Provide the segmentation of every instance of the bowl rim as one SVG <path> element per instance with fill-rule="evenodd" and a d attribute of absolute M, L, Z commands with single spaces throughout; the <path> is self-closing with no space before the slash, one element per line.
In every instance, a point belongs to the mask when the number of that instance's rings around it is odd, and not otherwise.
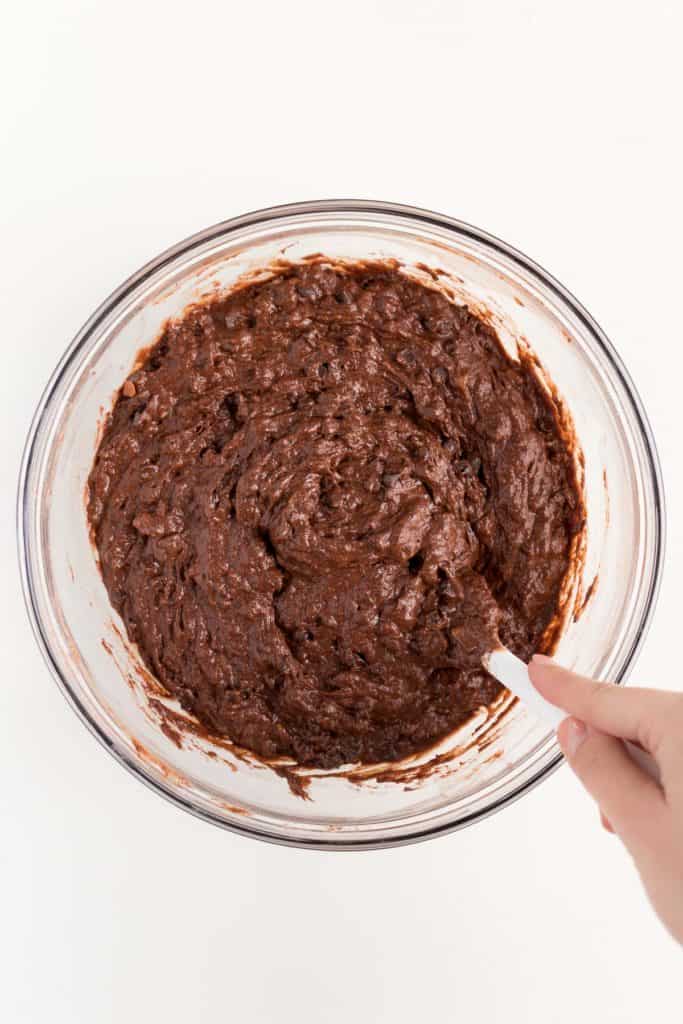
<path fill-rule="evenodd" d="M 54 395 L 65 373 L 88 344 L 97 328 L 121 301 L 156 272 L 197 247 L 236 230 L 294 217 L 321 214 L 374 214 L 388 216 L 449 230 L 483 245 L 517 264 L 568 306 L 596 342 L 629 401 L 643 442 L 654 499 L 654 557 L 643 612 L 616 683 L 623 683 L 629 675 L 650 626 L 661 584 L 666 536 L 666 508 L 661 468 L 653 433 L 638 392 L 624 364 L 602 329 L 577 298 L 542 266 L 496 236 L 458 219 L 415 206 L 375 200 L 329 199 L 290 203 L 256 210 L 217 223 L 191 235 L 160 253 L 131 275 L 100 304 L 75 335 L 50 376 L 33 415 L 23 453 L 19 475 L 16 507 L 18 556 L 23 597 L 33 634 L 46 664 L 66 700 L 90 732 L 109 753 L 139 781 L 171 803 L 198 818 L 237 834 L 284 846 L 329 851 L 355 851 L 393 848 L 452 833 L 503 810 L 552 774 L 565 761 L 561 752 L 521 784 L 486 808 L 469 813 L 457 821 L 421 828 L 393 838 L 327 839 L 295 838 L 236 821 L 228 821 L 196 804 L 153 776 L 142 763 L 125 755 L 88 712 L 59 667 L 42 622 L 31 565 L 29 526 L 28 491 L 39 441 L 47 421 Z"/>

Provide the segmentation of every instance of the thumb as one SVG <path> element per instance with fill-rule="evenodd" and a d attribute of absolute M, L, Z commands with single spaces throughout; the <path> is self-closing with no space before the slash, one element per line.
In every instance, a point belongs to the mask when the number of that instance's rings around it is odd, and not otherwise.
<path fill-rule="evenodd" d="M 632 854 L 637 855 L 657 841 L 660 829 L 664 827 L 666 805 L 663 793 L 653 780 L 643 773 L 629 756 L 620 740 L 600 732 L 575 718 L 567 718 L 559 727 L 558 740 L 564 754 L 573 770 Z"/>
<path fill-rule="evenodd" d="M 606 733 L 635 741 L 654 754 L 669 729 L 672 718 L 680 715 L 681 697 L 676 693 L 632 687 L 626 688 L 587 679 L 565 669 L 545 656 L 535 655 L 529 665 L 529 677 L 542 696 L 571 715 Z"/>

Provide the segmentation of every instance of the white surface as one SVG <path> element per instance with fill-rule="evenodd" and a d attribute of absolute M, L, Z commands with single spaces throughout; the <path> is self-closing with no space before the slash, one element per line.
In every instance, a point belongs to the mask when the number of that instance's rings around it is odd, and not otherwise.
<path fill-rule="evenodd" d="M 683 570 L 683 463 L 680 456 L 681 286 L 680 7 L 674 0 L 638 5 L 613 2 L 388 2 L 216 4 L 62 2 L 15 5 L 3 34 L 2 281 L 3 316 L 1 613 L 5 674 L 0 693 L 1 855 L 0 1016 L 9 1023 L 142 1021 L 393 1022 L 448 1020 L 566 1024 L 588 1020 L 623 1024 L 679 1020 L 681 955 L 651 914 L 630 863 L 566 768 L 514 806 L 469 830 L 418 847 L 356 855 L 315 854 L 269 847 L 219 832 L 168 806 L 120 769 L 84 730 L 58 693 L 33 644 L 18 592 L 12 506 L 22 439 L 46 377 L 74 331 L 108 292 L 149 257 L 198 228 L 249 209 L 300 198 L 354 196 L 412 202 L 461 217 L 498 234 L 547 266 L 589 307 L 625 358 L 649 411 L 661 453 L 669 503 L 669 553 L 659 609 L 635 675 L 642 681 L 671 685 L 666 651 L 680 629 L 680 581 Z"/>

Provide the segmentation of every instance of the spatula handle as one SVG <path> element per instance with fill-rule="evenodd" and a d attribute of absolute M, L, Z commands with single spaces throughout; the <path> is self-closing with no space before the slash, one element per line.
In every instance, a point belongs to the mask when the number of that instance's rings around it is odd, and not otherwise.
<path fill-rule="evenodd" d="M 543 721 L 551 728 L 556 731 L 560 724 L 567 716 L 567 712 L 545 700 L 531 682 L 526 664 L 504 647 L 491 652 L 484 661 L 487 670 L 526 705 L 539 720 Z M 643 749 L 627 740 L 623 740 L 624 747 L 631 758 L 652 778 L 661 785 L 661 779 L 659 769 L 653 758 Z"/>

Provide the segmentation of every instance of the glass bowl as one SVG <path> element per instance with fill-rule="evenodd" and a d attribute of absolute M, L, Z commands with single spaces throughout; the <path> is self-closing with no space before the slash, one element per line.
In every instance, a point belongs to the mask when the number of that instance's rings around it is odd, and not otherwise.
<path fill-rule="evenodd" d="M 510 350 L 526 338 L 569 409 L 583 454 L 587 519 L 585 556 L 572 613 L 565 618 L 556 654 L 562 663 L 590 676 L 623 682 L 645 634 L 657 593 L 664 545 L 664 511 L 660 472 L 652 435 L 635 388 L 610 342 L 573 296 L 536 264 L 498 239 L 466 224 L 427 211 L 379 202 L 319 201 L 268 209 L 218 224 L 173 247 L 140 269 L 100 306 L 71 343 L 49 381 L 30 430 L 21 471 L 18 506 L 19 551 L 25 596 L 36 639 L 63 693 L 89 729 L 120 762 L 155 791 L 203 819 L 250 836 L 303 847 L 345 849 L 384 847 L 427 838 L 470 824 L 510 803 L 544 778 L 562 761 L 554 735 L 509 697 L 503 700 L 497 717 L 473 719 L 466 735 L 447 739 L 448 757 L 435 750 L 407 765 L 404 775 L 369 771 L 365 779 L 324 772 L 310 782 L 307 800 L 294 793 L 284 773 L 198 735 L 179 746 L 150 711 L 152 685 L 108 600 L 89 535 L 85 511 L 86 483 L 105 415 L 141 348 L 154 341 L 164 321 L 195 301 L 281 259 L 295 261 L 318 252 L 335 259 L 394 258 L 414 275 L 447 281 L 457 299 L 489 313 Z"/>

